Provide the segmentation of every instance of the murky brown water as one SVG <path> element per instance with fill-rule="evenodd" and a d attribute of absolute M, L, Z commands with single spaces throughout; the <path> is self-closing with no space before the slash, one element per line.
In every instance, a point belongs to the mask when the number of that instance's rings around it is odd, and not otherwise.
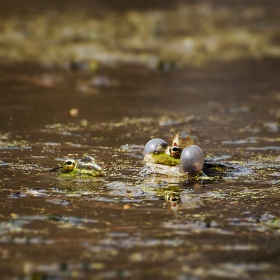
<path fill-rule="evenodd" d="M 1 279 L 179 279 L 280 279 L 280 210 L 279 180 L 280 150 L 279 121 L 280 117 L 279 58 L 275 57 L 254 58 L 250 57 L 224 62 L 217 62 L 178 67 L 169 71 L 158 71 L 145 66 L 128 63 L 101 66 L 93 72 L 79 64 L 69 67 L 44 67 L 29 63 L 11 64 L 2 65 L 0 69 L 1 98 L 0 103 L 1 136 L 0 145 L 1 173 L 0 222 L 0 263 Z M 141 148 L 149 139 L 156 137 L 167 139 L 171 128 L 196 135 L 206 157 L 219 162 L 231 164 L 235 167 L 219 181 L 190 181 L 153 175 L 145 176 L 141 173 L 143 166 Z M 59 180 L 48 170 L 59 165 L 66 156 L 81 158 L 84 153 L 92 154 L 106 171 L 107 176 L 90 180 Z M 69 113 L 71 109 L 78 109 L 78 114 Z M 172 200 L 173 195 L 180 199 Z"/>

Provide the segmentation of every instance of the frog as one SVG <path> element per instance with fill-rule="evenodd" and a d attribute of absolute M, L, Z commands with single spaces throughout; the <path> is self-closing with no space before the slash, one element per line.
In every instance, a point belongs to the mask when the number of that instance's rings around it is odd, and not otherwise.
<path fill-rule="evenodd" d="M 65 159 L 61 166 L 56 168 L 52 168 L 51 172 L 56 172 L 56 175 L 58 179 L 70 179 L 75 178 L 88 179 L 92 179 L 92 177 L 101 177 L 105 175 L 103 170 L 102 169 L 96 162 L 95 158 L 86 154 L 84 154 L 82 158 L 77 160 L 73 158 L 69 158 Z"/>
<path fill-rule="evenodd" d="M 206 180 L 214 180 L 221 179 L 223 174 L 232 168 L 231 166 L 221 163 L 214 162 L 209 159 L 205 159 L 202 149 L 197 144 L 197 138 L 188 134 L 186 138 L 181 138 L 179 132 L 177 132 L 173 137 L 169 137 L 168 143 L 164 140 L 160 138 L 155 138 L 148 141 L 144 147 L 143 158 L 145 165 L 143 171 L 143 175 L 153 173 L 176 177 L 187 177 L 188 179 L 199 180 L 203 179 Z"/>
<path fill-rule="evenodd" d="M 169 138 L 169 143 L 159 138 L 154 138 L 147 142 L 144 148 L 143 155 L 144 161 L 147 166 L 152 169 L 156 169 L 156 173 L 162 173 L 160 174 L 168 173 L 176 175 L 182 175 L 186 173 L 191 175 L 195 175 L 201 173 L 204 162 L 204 156 L 202 150 L 196 145 L 197 141 L 196 137 L 194 137 L 188 134 L 186 138 L 180 138 L 178 131 L 174 136 Z"/>

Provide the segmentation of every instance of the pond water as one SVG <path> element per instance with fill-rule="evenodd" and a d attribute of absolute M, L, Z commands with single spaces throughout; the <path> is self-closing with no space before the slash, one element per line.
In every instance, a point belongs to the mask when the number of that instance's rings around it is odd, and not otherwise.
<path fill-rule="evenodd" d="M 127 13 L 117 30 L 112 31 L 112 23 L 123 18 L 112 14 L 100 22 L 84 21 L 85 28 L 97 27 L 99 35 L 80 32 L 80 14 L 71 21 L 67 16 L 58 18 L 53 10 L 47 11 L 46 17 L 36 18 L 31 10 L 31 20 L 37 20 L 34 26 L 26 19 L 7 17 L 0 30 L 5 39 L 0 55 L 5 60 L 0 67 L 0 187 L 0 263 L 1 279 L 174 279 L 280 279 L 280 204 L 279 181 L 280 168 L 280 87 L 280 62 L 275 43 L 280 38 L 275 27 L 277 13 L 272 9 L 274 1 L 268 1 L 270 9 L 251 7 L 241 10 L 221 5 L 217 0 L 218 9 L 199 4 L 189 11 L 190 7 L 171 13 L 154 11 L 147 14 Z M 184 136 L 188 133 L 197 137 L 198 143 L 207 159 L 232 166 L 230 171 L 221 173 L 221 178 L 213 180 L 195 180 L 144 173 L 142 150 L 146 142 L 153 138 L 168 139 L 170 130 L 179 130 Z M 50 170 L 60 166 L 66 157 L 80 159 L 86 153 L 95 157 L 98 164 L 104 169 L 106 176 L 91 179 L 60 180 Z M 197 37 L 184 39 L 185 62 L 178 59 L 181 50 L 177 40 L 182 34 L 181 24 L 188 26 L 182 19 L 193 13 L 202 14 L 204 21 L 200 22 L 191 17 L 188 23 L 192 27 L 197 26 Z M 86 52 L 88 39 L 103 60 L 97 62 L 90 52 Z M 155 27 L 155 37 L 147 38 L 145 33 Z M 228 32 L 221 23 L 234 23 Z M 125 29 L 127 21 L 136 23 L 133 28 Z M 239 26 L 250 26 L 245 35 Z M 211 36 L 212 32 L 218 32 L 220 41 Z M 39 6 L 35 14 L 50 7 Z M 78 57 L 79 52 L 89 54 L 87 58 Z M 13 6 L 6 4 L 7 11 L 13 11 Z M 139 27 L 139 22 L 146 24 L 147 29 Z M 74 51 L 78 60 L 71 60 Z M 97 37 L 104 32 L 110 36 Z M 26 14 L 28 5 L 21 10 Z M 115 8 L 115 1 L 108 1 Z M 162 42 L 174 42 L 169 45 Z"/>
<path fill-rule="evenodd" d="M 279 193 L 279 90 L 277 82 L 280 72 L 274 71 L 275 61 L 264 60 L 257 63 L 250 61 L 205 67 L 175 70 L 167 73 L 160 73 L 132 66 L 104 69 L 98 74 L 111 82 L 105 86 L 92 86 L 86 93 L 75 86 L 82 80 L 85 85 L 92 80 L 92 75 L 79 71 L 75 72 L 47 70 L 33 66 L 6 67 L 1 69 L 1 87 L 5 94 L 1 101 L 1 229 L 0 234 L 2 279 L 55 279 L 82 278 L 105 279 L 116 278 L 153 279 L 157 277 L 164 279 L 221 279 L 225 278 L 252 279 L 276 279 L 279 275 L 279 230 L 280 226 Z M 207 158 L 220 162 L 233 164 L 236 171 L 218 181 L 192 181 L 153 175 L 143 176 L 141 172 L 144 165 L 141 152 L 145 143 L 153 137 L 168 138 L 170 128 L 197 136 L 199 145 Z M 93 155 L 106 172 L 106 176 L 90 180 L 59 180 L 49 172 L 51 168 L 59 166 L 65 157 L 81 158 L 84 153 Z M 43 82 L 46 77 L 63 81 L 46 86 Z"/>

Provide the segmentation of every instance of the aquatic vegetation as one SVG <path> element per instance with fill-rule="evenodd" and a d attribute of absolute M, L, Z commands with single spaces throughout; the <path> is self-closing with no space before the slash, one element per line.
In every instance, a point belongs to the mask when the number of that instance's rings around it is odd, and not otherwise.
<path fill-rule="evenodd" d="M 1 141 L 0 139 L 0 150 L 31 150 L 32 148 L 28 142 L 23 140 L 14 140 L 10 141 L 6 140 Z"/>

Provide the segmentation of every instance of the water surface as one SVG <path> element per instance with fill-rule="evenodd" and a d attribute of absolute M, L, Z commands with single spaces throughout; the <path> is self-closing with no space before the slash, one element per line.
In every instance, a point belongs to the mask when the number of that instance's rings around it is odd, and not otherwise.
<path fill-rule="evenodd" d="M 279 59 L 268 55 L 259 59 L 249 56 L 236 59 L 196 64 L 191 62 L 174 67 L 150 67 L 138 61 L 102 64 L 97 70 L 90 70 L 81 62 L 66 68 L 30 62 L 5 64 L 0 67 L 1 87 L 0 112 L 1 127 L 0 134 L 0 193 L 0 267 L 2 279 L 186 279 L 279 279 L 280 246 L 279 173 L 280 150 L 279 123 L 280 116 Z M 189 181 L 183 178 L 173 178 L 155 175 L 144 176 L 142 170 L 144 166 L 141 152 L 145 143 L 153 137 L 168 139 L 170 128 L 196 136 L 206 158 L 234 166 L 233 172 L 225 173 L 222 180 L 207 180 Z M 93 156 L 106 172 L 106 176 L 90 180 L 58 180 L 50 169 L 59 166 L 66 157 L 81 158 L 85 152 Z"/>

